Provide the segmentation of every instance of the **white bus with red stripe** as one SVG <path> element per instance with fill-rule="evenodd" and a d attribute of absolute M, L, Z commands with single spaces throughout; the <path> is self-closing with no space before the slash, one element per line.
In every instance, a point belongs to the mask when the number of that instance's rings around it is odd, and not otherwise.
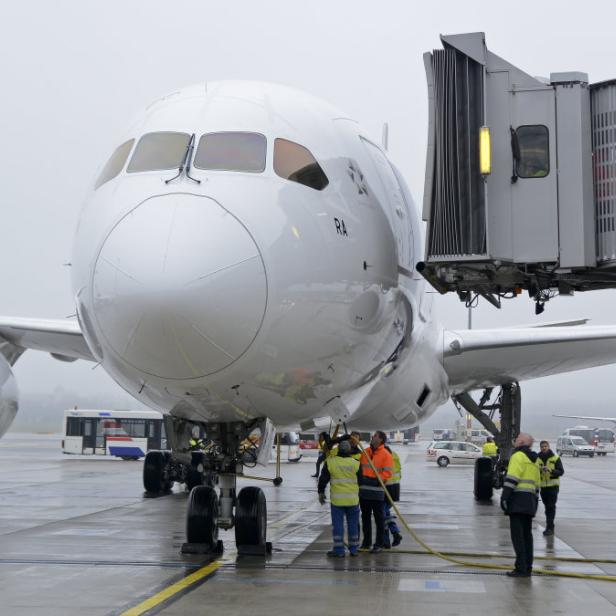
<path fill-rule="evenodd" d="M 166 436 L 161 413 L 155 411 L 105 410 L 88 410 L 74 409 L 64 411 L 63 437 L 62 444 L 63 453 L 69 454 L 113 456 L 128 460 L 143 458 L 150 449 L 167 449 Z"/>

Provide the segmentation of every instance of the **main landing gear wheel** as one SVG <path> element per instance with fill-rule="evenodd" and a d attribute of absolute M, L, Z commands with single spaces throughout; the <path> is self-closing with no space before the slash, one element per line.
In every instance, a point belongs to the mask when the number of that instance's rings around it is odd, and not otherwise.
<path fill-rule="evenodd" d="M 168 478 L 166 472 L 167 460 L 164 452 L 160 451 L 151 451 L 146 454 L 143 470 L 143 481 L 145 490 L 149 493 L 157 493 L 166 492 L 171 489 L 171 482 Z"/>
<path fill-rule="evenodd" d="M 218 545 L 218 527 L 217 523 L 219 515 L 218 501 L 218 497 L 214 488 L 210 486 L 198 486 L 193 488 L 189 496 L 189 500 L 186 523 L 186 530 L 187 542 L 190 544 L 199 544 L 205 546 L 209 546 L 212 551 L 216 549 Z"/>
<path fill-rule="evenodd" d="M 493 460 L 489 457 L 480 457 L 475 461 L 474 482 L 474 491 L 475 499 L 479 501 L 484 501 L 491 500 L 493 493 Z"/>
<path fill-rule="evenodd" d="M 235 513 L 235 535 L 238 554 L 263 555 L 271 551 L 271 545 L 266 540 L 267 518 L 266 497 L 260 488 L 251 486 L 242 488 L 237 498 Z"/>

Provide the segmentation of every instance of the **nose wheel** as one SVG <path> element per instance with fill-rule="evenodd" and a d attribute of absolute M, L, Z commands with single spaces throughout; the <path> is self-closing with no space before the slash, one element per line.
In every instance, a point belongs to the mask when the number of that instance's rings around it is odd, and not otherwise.
<path fill-rule="evenodd" d="M 210 486 L 197 486 L 190 491 L 186 522 L 186 535 L 187 541 L 182 547 L 182 552 L 192 554 L 221 553 L 223 549 L 222 542 L 218 537 L 219 527 L 221 520 L 220 501 L 215 489 Z M 267 542 L 267 508 L 265 494 L 261 488 L 250 486 L 242 488 L 236 500 L 234 520 L 235 536 L 238 555 L 247 555 L 264 556 L 271 552 L 271 543 Z"/>
<path fill-rule="evenodd" d="M 200 545 L 202 550 L 212 552 L 218 550 L 218 520 L 219 514 L 218 497 L 214 488 L 210 486 L 197 486 L 190 491 L 186 522 L 186 535 L 188 544 Z"/>
<path fill-rule="evenodd" d="M 271 552 L 271 543 L 266 542 L 267 518 L 267 509 L 264 491 L 257 487 L 249 486 L 243 488 L 238 495 L 235 511 L 235 535 L 238 554 L 243 555 L 264 555 Z"/>

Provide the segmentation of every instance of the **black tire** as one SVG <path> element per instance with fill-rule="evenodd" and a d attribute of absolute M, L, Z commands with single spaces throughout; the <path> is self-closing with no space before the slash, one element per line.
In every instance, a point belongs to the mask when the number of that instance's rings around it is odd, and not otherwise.
<path fill-rule="evenodd" d="M 590 453 L 589 456 L 591 458 L 593 458 L 595 454 L 594 453 Z"/>
<path fill-rule="evenodd" d="M 267 508 L 265 495 L 261 488 L 249 486 L 242 489 L 239 493 L 237 500 L 235 512 L 235 536 L 237 546 L 266 546 L 267 518 Z"/>
<path fill-rule="evenodd" d="M 491 500 L 493 493 L 493 463 L 491 457 L 480 457 L 475 461 L 474 480 L 474 495 L 476 500 L 481 501 Z"/>
<path fill-rule="evenodd" d="M 207 486 L 197 486 L 192 489 L 189 496 L 186 521 L 186 535 L 188 543 L 206 544 L 215 547 L 218 541 L 218 528 L 217 523 L 219 515 L 218 497 L 214 488 Z"/>
<path fill-rule="evenodd" d="M 574 456 L 572 457 L 579 457 L 579 452 L 576 450 L 574 450 L 572 455 Z"/>
<path fill-rule="evenodd" d="M 166 458 L 164 452 L 160 451 L 151 451 L 146 454 L 143 470 L 143 482 L 145 490 L 149 493 L 159 493 L 168 490 L 170 486 L 165 474 L 166 462 Z"/>
<path fill-rule="evenodd" d="M 450 462 L 449 458 L 448 458 L 445 456 L 440 456 L 437 460 L 437 464 L 441 467 L 443 468 L 448 466 Z"/>

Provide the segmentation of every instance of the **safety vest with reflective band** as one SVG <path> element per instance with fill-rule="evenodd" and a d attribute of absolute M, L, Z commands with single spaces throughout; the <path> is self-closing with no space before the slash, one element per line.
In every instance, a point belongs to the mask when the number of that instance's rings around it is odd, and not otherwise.
<path fill-rule="evenodd" d="M 539 457 L 537 460 L 537 465 L 539 466 L 541 477 L 540 488 L 559 486 L 560 484 L 560 477 L 552 478 L 551 474 L 555 469 L 557 461 L 561 458 L 555 454 L 546 460 L 545 464 Z"/>
<path fill-rule="evenodd" d="M 360 486 L 360 498 L 367 500 L 384 500 L 384 491 L 380 484 L 374 471 L 368 460 L 369 456 L 384 484 L 391 478 L 393 470 L 393 461 L 392 456 L 388 450 L 382 445 L 375 451 L 370 447 L 364 450 L 361 460 L 362 479 Z"/>
<path fill-rule="evenodd" d="M 401 480 L 401 464 L 400 459 L 397 453 L 391 450 L 392 459 L 393 463 L 393 468 L 391 477 L 385 482 L 387 486 L 395 484 L 399 484 Z"/>
<path fill-rule="evenodd" d="M 498 451 L 497 448 L 496 444 L 493 442 L 487 442 L 483 445 L 482 450 L 482 454 L 483 456 L 492 457 L 497 456 Z"/>
<path fill-rule="evenodd" d="M 332 505 L 339 506 L 353 506 L 359 504 L 359 489 L 357 473 L 360 467 L 360 463 L 351 457 L 332 456 L 327 458 L 325 462 L 330 474 L 330 501 Z"/>
<path fill-rule="evenodd" d="M 537 454 L 529 450 L 518 450 L 511 456 L 503 486 L 503 496 L 508 502 L 508 512 L 535 515 L 537 509 L 539 488 L 541 479 L 539 467 L 536 462 Z"/>

